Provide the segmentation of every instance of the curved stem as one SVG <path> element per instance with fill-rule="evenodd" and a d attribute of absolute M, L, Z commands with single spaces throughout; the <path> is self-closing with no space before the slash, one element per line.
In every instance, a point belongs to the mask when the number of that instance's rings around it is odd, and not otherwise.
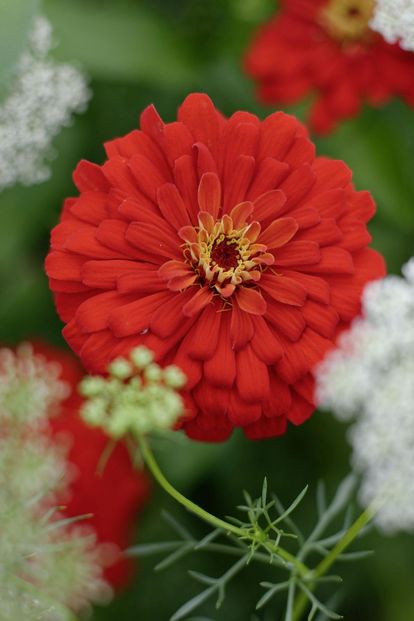
<path fill-rule="evenodd" d="M 147 440 L 145 437 L 140 437 L 139 441 L 142 455 L 147 465 L 154 477 L 166 492 L 189 511 L 193 513 L 206 522 L 228 533 L 231 533 L 242 539 L 250 538 L 248 531 L 221 519 L 208 512 L 182 494 L 171 485 L 162 472 L 158 464 Z M 267 542 L 266 548 L 294 567 L 299 575 L 303 577 L 308 576 L 310 572 L 308 567 L 285 549 Z"/>
<path fill-rule="evenodd" d="M 326 574 L 341 553 L 354 541 L 361 531 L 371 520 L 374 516 L 376 512 L 373 508 L 367 508 L 350 527 L 343 536 L 325 558 L 318 564 L 313 573 L 315 578 L 319 578 Z M 308 603 L 308 597 L 302 592 L 297 598 L 294 607 L 292 621 L 299 621 Z M 317 585 L 313 582 L 308 587 L 311 591 Z"/>

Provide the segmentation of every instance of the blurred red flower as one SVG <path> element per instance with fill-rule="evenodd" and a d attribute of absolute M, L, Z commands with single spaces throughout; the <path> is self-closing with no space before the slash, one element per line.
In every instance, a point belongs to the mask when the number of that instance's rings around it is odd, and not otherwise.
<path fill-rule="evenodd" d="M 50 420 L 53 434 L 57 437 L 69 442 L 68 462 L 74 467 L 74 478 L 70 485 L 70 497 L 63 499 L 65 515 L 74 516 L 93 514 L 86 524 L 93 526 L 99 542 L 115 544 L 120 550 L 125 549 L 130 543 L 138 512 L 148 497 L 149 485 L 145 474 L 133 468 L 127 449 L 120 442 L 115 446 L 102 470 L 98 471 L 102 455 L 110 440 L 99 430 L 90 428 L 80 419 L 79 412 L 82 400 L 77 391 L 77 386 L 83 375 L 81 367 L 72 355 L 43 343 L 35 342 L 34 347 L 35 352 L 44 356 L 49 361 L 57 362 L 62 369 L 60 377 L 72 388 L 71 394 L 62 404 L 60 414 Z M 106 569 L 104 576 L 116 588 L 126 585 L 131 576 L 132 564 L 130 560 L 120 559 Z"/>
<path fill-rule="evenodd" d="M 397 45 L 390 45 L 381 36 L 370 29 L 369 24 L 375 5 L 375 0 L 281 0 L 281 12 L 259 30 L 247 53 L 245 60 L 246 71 L 259 83 L 258 96 L 265 103 L 289 104 L 297 101 L 309 93 L 315 93 L 316 101 L 312 107 L 310 121 L 312 129 L 320 133 L 330 132 L 339 120 L 357 115 L 365 101 L 374 106 L 380 106 L 394 96 L 401 97 L 414 106 L 414 54 L 403 50 Z"/>
<path fill-rule="evenodd" d="M 108 158 L 102 167 L 82 160 L 73 176 L 81 196 L 66 200 L 60 224 L 53 230 L 46 267 L 60 317 L 67 323 L 62 333 L 90 371 L 104 372 L 108 361 L 141 343 L 154 351 L 160 364 L 175 363 L 189 376 L 185 393 L 189 412 L 181 424 L 190 437 L 210 441 L 224 440 L 236 426 L 243 428 L 250 439 L 278 435 L 286 431 L 287 421 L 300 425 L 314 411 L 312 368 L 332 346 L 339 329 L 351 321 L 359 311 L 361 290 L 366 282 L 384 274 L 383 259 L 367 246 L 371 240 L 365 225 L 376 209 L 368 192 L 356 192 L 351 183 L 351 172 L 342 162 L 318 158 L 303 126 L 291 116 L 276 112 L 262 122 L 248 112 L 237 112 L 227 121 L 206 95 L 190 94 L 178 111 L 178 122 L 164 124 L 152 105 L 141 115 L 141 129 L 106 144 Z"/>

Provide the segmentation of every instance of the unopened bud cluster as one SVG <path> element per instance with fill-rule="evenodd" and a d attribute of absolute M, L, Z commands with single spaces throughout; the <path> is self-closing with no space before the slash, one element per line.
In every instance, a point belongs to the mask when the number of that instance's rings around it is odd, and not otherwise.
<path fill-rule="evenodd" d="M 87 377 L 82 381 L 80 389 L 86 400 L 81 412 L 85 421 L 92 426 L 100 427 L 113 438 L 118 439 L 127 434 L 138 436 L 157 430 L 172 429 L 184 411 L 184 403 L 178 392 L 186 383 L 186 377 L 178 367 L 172 366 L 161 368 L 154 360 L 152 352 L 141 346 L 132 350 L 128 358 L 120 357 L 112 361 L 108 369 L 108 377 L 94 376 Z"/>

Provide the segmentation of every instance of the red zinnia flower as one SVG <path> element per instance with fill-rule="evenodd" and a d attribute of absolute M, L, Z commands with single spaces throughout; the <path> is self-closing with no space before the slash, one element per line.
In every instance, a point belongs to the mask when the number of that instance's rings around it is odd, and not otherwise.
<path fill-rule="evenodd" d="M 375 7 L 375 0 L 282 0 L 282 11 L 260 30 L 247 54 L 245 64 L 247 72 L 259 82 L 259 98 L 266 103 L 292 103 L 300 99 L 309 92 L 316 92 L 317 99 L 311 111 L 311 125 L 314 130 L 321 133 L 330 132 L 338 120 L 357 115 L 364 100 L 375 106 L 381 105 L 394 96 L 400 96 L 414 106 L 414 54 L 403 50 L 397 45 L 391 45 L 368 27 Z"/>
<path fill-rule="evenodd" d="M 97 472 L 100 460 L 109 440 L 101 431 L 87 427 L 80 418 L 79 411 L 82 401 L 77 391 L 77 386 L 83 375 L 80 366 L 71 355 L 43 343 L 34 344 L 35 352 L 44 355 L 48 361 L 58 362 L 62 370 L 60 376 L 72 389 L 71 394 L 62 404 L 60 414 L 50 420 L 53 433 L 58 437 L 63 436 L 69 443 L 68 462 L 74 466 L 74 478 L 70 485 L 70 497 L 64 499 L 65 508 L 64 513 L 69 516 L 77 516 L 91 513 L 92 517 L 86 522 L 93 527 L 99 542 L 116 544 L 121 550 L 125 549 L 129 544 L 138 511 L 148 496 L 148 483 L 145 475 L 133 468 L 127 449 L 120 442 L 115 446 L 102 472 Z M 132 568 L 131 562 L 123 559 L 108 567 L 103 575 L 115 587 L 123 586 L 128 582 Z"/>
<path fill-rule="evenodd" d="M 179 365 L 188 377 L 187 392 L 188 416 L 181 423 L 190 437 L 213 441 L 226 439 L 236 425 L 242 427 L 251 439 L 284 433 L 288 420 L 300 425 L 314 411 L 312 368 L 332 345 L 338 330 L 359 312 L 361 291 L 366 281 L 384 275 L 383 259 L 366 245 L 371 241 L 365 225 L 376 209 L 368 192 L 356 192 L 351 183 L 351 171 L 341 162 L 316 157 L 304 127 L 293 117 L 276 112 L 262 122 L 247 112 L 236 112 L 228 121 L 214 107 L 207 95 L 190 95 L 179 109 L 178 122 L 164 124 L 152 105 L 141 115 L 141 128 L 105 145 L 109 157 L 102 167 L 82 160 L 73 176 L 81 196 L 66 201 L 61 222 L 52 232 L 51 247 L 45 264 L 59 313 L 66 326 L 63 334 L 89 370 L 103 373 L 109 360 L 142 343 L 155 352 L 158 363 Z"/>

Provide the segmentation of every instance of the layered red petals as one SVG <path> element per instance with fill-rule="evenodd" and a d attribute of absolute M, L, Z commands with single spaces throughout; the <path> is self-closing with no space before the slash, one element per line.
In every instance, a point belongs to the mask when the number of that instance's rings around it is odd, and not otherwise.
<path fill-rule="evenodd" d="M 346 165 L 315 157 L 314 148 L 300 122 L 282 113 L 274 113 L 262 122 L 252 115 L 240 112 L 225 120 L 206 95 L 194 94 L 181 105 L 178 122 L 164 124 L 152 106 L 141 115 L 141 128 L 107 145 L 108 160 L 102 167 L 82 161 L 73 175 L 81 196 L 66 201 L 61 222 L 52 234 L 52 248 L 46 260 L 46 269 L 61 318 L 65 321 L 64 336 L 90 370 L 103 372 L 109 360 L 142 343 L 153 350 L 159 364 L 178 364 L 189 377 L 184 395 L 188 409 L 180 424 L 190 437 L 211 441 L 224 440 L 235 426 L 243 427 L 249 438 L 260 438 L 284 433 L 288 421 L 299 425 L 313 412 L 311 370 L 333 344 L 338 333 L 358 313 L 363 284 L 385 273 L 381 257 L 366 247 L 370 240 L 365 225 L 375 210 L 369 194 L 354 191 Z"/>

